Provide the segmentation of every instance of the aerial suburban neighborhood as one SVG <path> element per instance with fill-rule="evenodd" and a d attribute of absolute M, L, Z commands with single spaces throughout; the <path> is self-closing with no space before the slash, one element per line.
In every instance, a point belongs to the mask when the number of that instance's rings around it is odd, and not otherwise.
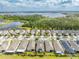
<path fill-rule="evenodd" d="M 0 53 L 7 54 L 19 54 L 30 55 L 34 55 L 32 56 L 37 55 L 50 55 L 52 56 L 53 54 L 64 55 L 71 54 L 75 56 L 77 56 L 77 53 L 79 53 L 79 38 L 78 40 L 79 36 L 79 32 L 78 30 L 76 31 L 70 30 L 72 31 L 68 30 L 25 30 L 19 29 L 21 30 L 16 29 L 18 30 L 0 30 Z M 39 34 L 40 34 L 40 36 L 36 35 Z M 41 35 L 42 33 L 42 37 Z"/>
<path fill-rule="evenodd" d="M 0 0 L 0 59 L 79 59 L 79 0 Z"/>

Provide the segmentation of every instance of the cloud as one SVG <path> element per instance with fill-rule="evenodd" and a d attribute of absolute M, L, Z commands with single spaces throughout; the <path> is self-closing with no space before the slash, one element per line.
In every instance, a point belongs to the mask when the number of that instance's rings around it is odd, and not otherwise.
<path fill-rule="evenodd" d="M 1 5 L 5 6 L 7 6 L 5 5 L 10 6 L 10 3 L 8 1 L 4 1 L 4 0 L 3 1 L 1 0 L 0 3 Z"/>
<path fill-rule="evenodd" d="M 15 1 L 7 0 L 1 0 L 0 3 L 1 4 L 7 6 L 11 6 L 9 5 L 14 6 L 19 6 L 23 7 L 21 6 L 25 7 L 29 7 L 27 6 L 32 7 L 47 7 L 48 6 L 49 7 L 54 6 L 57 2 L 59 0 L 53 0 L 55 1 L 51 0 L 13 0 Z M 12 2 L 16 1 L 15 2 L 15 3 Z"/>
<path fill-rule="evenodd" d="M 19 9 L 24 10 L 21 8 L 27 9 L 27 8 L 31 9 L 38 8 L 38 10 L 41 9 L 47 9 L 45 8 L 49 9 L 53 9 L 64 8 L 74 7 L 79 6 L 79 0 L 0 0 L 0 6 L 1 4 L 0 8 L 2 6 L 3 7 L 11 9 Z"/>
<path fill-rule="evenodd" d="M 73 3 L 73 6 L 79 6 L 79 0 L 75 0 L 71 3 Z"/>

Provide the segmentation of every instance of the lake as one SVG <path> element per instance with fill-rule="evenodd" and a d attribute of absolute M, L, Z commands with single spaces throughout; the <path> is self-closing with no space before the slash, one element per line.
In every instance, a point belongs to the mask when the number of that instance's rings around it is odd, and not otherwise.
<path fill-rule="evenodd" d="M 7 29 L 18 28 L 18 26 L 20 26 L 24 24 L 20 22 L 12 22 L 12 23 L 1 26 L 0 25 L 0 29 Z"/>

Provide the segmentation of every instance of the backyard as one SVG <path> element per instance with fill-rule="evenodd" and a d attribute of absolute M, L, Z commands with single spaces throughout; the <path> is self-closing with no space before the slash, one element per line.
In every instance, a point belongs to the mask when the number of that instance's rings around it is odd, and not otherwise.
<path fill-rule="evenodd" d="M 37 56 L 24 56 L 12 55 L 0 55 L 0 59 L 79 59 L 79 57 L 71 57 L 73 58 L 69 57 L 61 57 L 49 56 L 45 56 L 41 57 Z"/>

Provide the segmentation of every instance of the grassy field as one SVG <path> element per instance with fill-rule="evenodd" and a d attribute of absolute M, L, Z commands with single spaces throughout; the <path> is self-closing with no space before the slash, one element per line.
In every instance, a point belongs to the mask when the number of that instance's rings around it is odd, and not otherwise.
<path fill-rule="evenodd" d="M 18 55 L 20 56 L 16 55 L 0 55 L 0 59 L 79 59 L 79 57 L 71 57 L 73 58 L 69 57 L 59 57 L 47 56 L 40 57 L 38 56 L 22 56 Z"/>

